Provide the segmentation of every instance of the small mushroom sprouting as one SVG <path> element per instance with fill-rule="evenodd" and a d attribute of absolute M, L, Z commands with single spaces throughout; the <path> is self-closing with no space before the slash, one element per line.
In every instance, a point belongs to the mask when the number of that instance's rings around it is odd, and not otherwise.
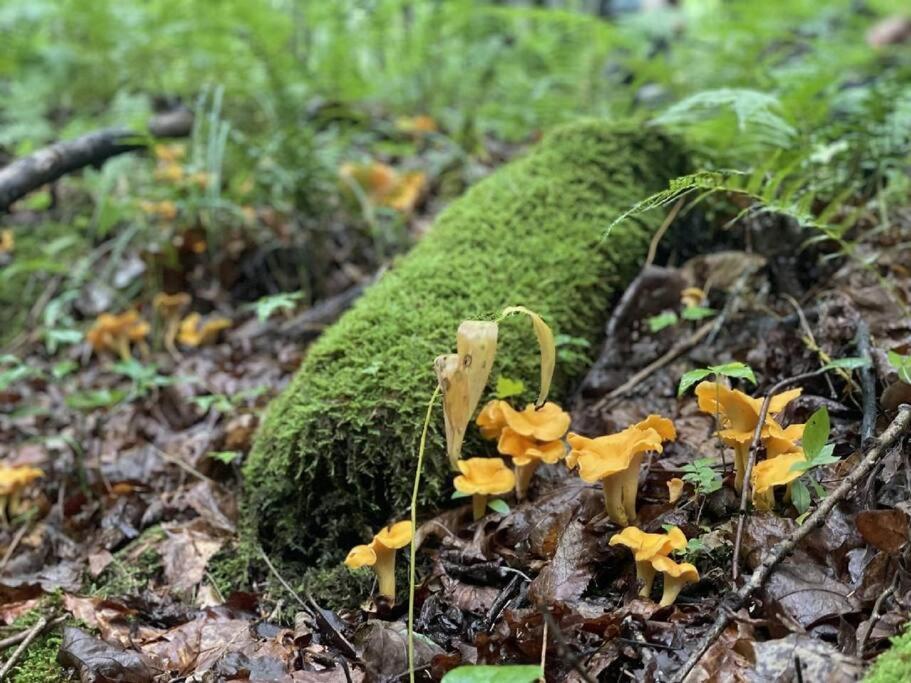
<path fill-rule="evenodd" d="M 629 526 L 619 533 L 612 536 L 609 542 L 611 546 L 620 545 L 628 548 L 633 552 L 636 563 L 637 580 L 643 584 L 638 594 L 642 597 L 648 597 L 651 593 L 653 583 L 655 575 L 655 570 L 651 563 L 653 559 L 669 555 L 673 551 L 685 548 L 688 540 L 678 527 L 672 527 L 667 534 L 646 533 L 635 527 Z"/>
<path fill-rule="evenodd" d="M 457 465 L 461 473 L 454 478 L 454 487 L 459 493 L 472 495 L 473 519 L 477 521 L 484 517 L 489 496 L 508 493 L 514 488 L 516 481 L 515 475 L 511 469 L 507 467 L 501 458 L 470 458 L 466 460 L 458 460 Z"/>
<path fill-rule="evenodd" d="M 376 534 L 370 544 L 359 545 L 352 548 L 344 562 L 349 569 L 357 569 L 367 566 L 371 566 L 377 576 L 379 593 L 394 602 L 395 598 L 395 563 L 396 551 L 411 542 L 413 535 L 413 528 L 411 522 L 406 520 L 385 527 Z"/>
<path fill-rule="evenodd" d="M 177 338 L 182 345 L 193 347 L 197 347 L 214 343 L 217 339 L 220 332 L 231 327 L 231 320 L 221 317 L 215 317 L 203 322 L 199 313 L 193 312 L 186 316 L 180 323 Z"/>
<path fill-rule="evenodd" d="M 20 499 L 22 491 L 30 484 L 37 479 L 44 476 L 44 472 L 40 469 L 29 466 L 14 466 L 0 465 L 0 521 L 5 527 L 8 519 L 8 514 L 18 514 L 20 507 Z"/>
<path fill-rule="evenodd" d="M 663 608 L 674 603 L 681 590 L 686 584 L 695 582 L 699 580 L 699 574 L 695 566 L 689 563 L 677 563 L 665 556 L 654 557 L 651 563 L 654 570 L 664 575 L 664 584 L 662 597 L 659 605 Z"/>
<path fill-rule="evenodd" d="M 571 433 L 567 437 L 572 450 L 565 460 L 570 468 L 578 466 L 580 477 L 585 481 L 593 483 L 600 481 L 603 488 L 606 511 L 611 520 L 621 527 L 629 526 L 636 518 L 636 501 L 639 471 L 644 453 L 649 452 L 661 453 L 663 449 L 662 442 L 676 440 L 676 430 L 671 420 L 655 415 L 651 415 L 644 420 L 617 433 L 595 438 L 590 438 Z"/>
<path fill-rule="evenodd" d="M 675 477 L 668 480 L 666 484 L 668 489 L 669 499 L 669 503 L 674 504 L 679 500 L 683 492 L 685 484 L 684 480 L 677 477 Z"/>
<path fill-rule="evenodd" d="M 101 313 L 86 334 L 86 338 L 95 352 L 108 351 L 116 352 L 124 362 L 131 358 L 131 343 L 141 343 L 148 335 L 151 326 L 134 310 L 130 310 L 117 315 Z"/>
<path fill-rule="evenodd" d="M 717 434 L 725 444 L 733 448 L 735 455 L 735 489 L 741 492 L 751 441 L 759 420 L 763 399 L 751 397 L 740 391 L 732 389 L 718 382 L 701 382 L 695 389 L 700 411 L 719 416 L 721 424 Z M 771 417 L 781 412 L 788 404 L 802 393 L 802 389 L 798 388 L 772 396 L 769 405 L 767 422 L 763 427 L 762 436 L 767 436 Z"/>
<path fill-rule="evenodd" d="M 177 355 L 175 343 L 179 328 L 182 313 L 189 305 L 191 301 L 190 295 L 184 292 L 174 294 L 158 293 L 153 300 L 153 308 L 163 320 L 164 324 L 163 342 L 166 349 L 173 355 Z"/>
<path fill-rule="evenodd" d="M 570 416 L 555 403 L 548 402 L 539 408 L 530 403 L 523 411 L 517 411 L 504 401 L 492 401 L 486 405 L 477 421 L 483 435 L 498 439 L 498 450 L 501 454 L 510 456 L 515 467 L 517 500 L 524 499 L 534 473 L 541 463 L 554 464 L 565 456 L 566 448 L 561 440 L 570 425 Z"/>

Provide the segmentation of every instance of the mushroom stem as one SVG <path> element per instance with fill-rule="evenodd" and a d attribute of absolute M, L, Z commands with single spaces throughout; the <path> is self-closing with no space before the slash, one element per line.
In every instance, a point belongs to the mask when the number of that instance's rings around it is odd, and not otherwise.
<path fill-rule="evenodd" d="M 774 491 L 771 487 L 761 492 L 754 492 L 752 498 L 754 507 L 760 511 L 770 511 L 774 506 Z"/>
<path fill-rule="evenodd" d="M 737 492 L 741 492 L 743 488 L 744 476 L 749 456 L 749 444 L 745 443 L 741 444 L 737 443 L 734 448 L 735 462 L 734 460 L 735 475 L 734 487 Z"/>
<path fill-rule="evenodd" d="M 376 555 L 376 562 L 373 567 L 378 579 L 378 592 L 393 602 L 395 601 L 395 559 L 396 553 L 395 549 L 390 549 L 378 543 L 374 543 L 374 548 Z"/>
<path fill-rule="evenodd" d="M 619 526 L 624 527 L 629 526 L 629 521 L 623 503 L 622 492 L 623 494 L 623 479 L 621 475 L 612 475 L 602 479 L 602 485 L 606 512 L 611 520 Z"/>
<path fill-rule="evenodd" d="M 486 514 L 488 496 L 485 494 L 474 494 L 472 498 L 473 518 L 476 522 L 483 518 Z"/>
<path fill-rule="evenodd" d="M 530 485 L 532 479 L 541 461 L 534 459 L 526 465 L 516 465 L 515 469 L 516 481 L 516 496 L 519 501 L 524 500 Z"/>
<path fill-rule="evenodd" d="M 626 471 L 615 476 L 621 477 L 622 495 L 622 499 L 628 524 L 632 524 L 636 519 L 637 515 L 636 504 L 639 480 L 639 472 L 643 456 L 640 452 L 631 458 L 630 464 Z"/>
<path fill-rule="evenodd" d="M 180 357 L 175 342 L 179 331 L 180 319 L 179 315 L 166 318 L 165 328 L 163 338 L 163 344 L 166 350 L 174 357 Z"/>
<path fill-rule="evenodd" d="M 640 597 L 648 598 L 650 596 L 656 572 L 652 566 L 650 561 L 636 561 L 637 576 L 637 580 L 643 584 L 639 592 Z"/>
<path fill-rule="evenodd" d="M 129 340 L 125 337 L 118 337 L 115 342 L 115 347 L 122 361 L 128 362 L 132 359 L 132 355 L 130 351 Z"/>
<path fill-rule="evenodd" d="M 662 597 L 659 605 L 664 608 L 674 603 L 684 585 L 688 583 L 681 578 L 678 578 L 664 574 L 664 587 Z"/>

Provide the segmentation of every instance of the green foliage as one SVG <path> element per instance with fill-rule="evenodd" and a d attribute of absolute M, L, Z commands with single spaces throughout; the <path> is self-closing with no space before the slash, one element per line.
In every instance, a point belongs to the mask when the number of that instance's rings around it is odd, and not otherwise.
<path fill-rule="evenodd" d="M 807 421 L 802 440 L 802 447 L 806 457 L 806 461 L 796 463 L 792 466 L 791 470 L 808 473 L 813 469 L 838 462 L 839 458 L 833 456 L 834 444 L 827 444 L 830 432 L 830 421 L 827 409 L 823 406 L 813 413 Z M 814 480 L 802 476 L 790 483 L 791 501 L 801 516 L 808 511 L 811 501 L 811 497 L 807 481 L 813 486 L 818 497 L 823 497 L 825 493 L 821 486 Z"/>
<path fill-rule="evenodd" d="M 191 382 L 190 378 L 172 377 L 159 374 L 156 364 L 144 364 L 132 358 L 125 361 L 119 361 L 113 365 L 113 370 L 131 380 L 132 384 L 130 391 L 126 398 L 128 401 L 146 397 L 158 388 L 172 385 L 179 381 L 184 383 Z"/>
<path fill-rule="evenodd" d="M 911 629 L 907 628 L 903 633 L 891 639 L 892 647 L 878 657 L 864 679 L 864 683 L 903 683 L 911 678 Z"/>
<path fill-rule="evenodd" d="M 677 324 L 679 319 L 676 313 L 672 311 L 667 311 L 660 314 L 653 316 L 648 319 L 649 330 L 653 333 L 656 333 L 666 328 Z"/>
<path fill-rule="evenodd" d="M 476 665 L 474 666 L 460 666 L 447 673 L 442 679 L 443 683 L 534 683 L 542 678 L 541 666 L 531 665 Z"/>
<path fill-rule="evenodd" d="M 487 500 L 487 507 L 495 512 L 503 515 L 508 514 L 510 510 L 510 506 L 503 500 L 498 498 Z"/>
<path fill-rule="evenodd" d="M 500 375 L 497 379 L 495 394 L 496 398 L 501 400 L 520 395 L 525 392 L 525 387 L 524 382 Z"/>
<path fill-rule="evenodd" d="M 894 367 L 898 374 L 899 379 L 904 383 L 911 384 L 911 355 L 903 355 L 893 351 L 888 351 L 888 362 Z"/>
<path fill-rule="evenodd" d="M 748 365 L 744 363 L 735 361 L 719 365 L 696 369 L 686 372 L 681 378 L 678 387 L 678 396 L 682 396 L 687 390 L 698 382 L 712 375 L 720 376 L 735 379 L 744 379 L 756 385 L 756 379 L 752 368 Z"/>
<path fill-rule="evenodd" d="M 722 486 L 722 479 L 719 473 L 712 467 L 713 461 L 711 458 L 700 458 L 683 466 L 684 474 L 682 479 L 694 485 L 696 494 L 706 496 L 719 490 Z"/>
<path fill-rule="evenodd" d="M 259 320 L 264 323 L 267 320 L 275 313 L 279 311 L 290 311 L 294 309 L 305 294 L 301 292 L 286 292 L 262 297 L 253 304 L 253 307 Z"/>

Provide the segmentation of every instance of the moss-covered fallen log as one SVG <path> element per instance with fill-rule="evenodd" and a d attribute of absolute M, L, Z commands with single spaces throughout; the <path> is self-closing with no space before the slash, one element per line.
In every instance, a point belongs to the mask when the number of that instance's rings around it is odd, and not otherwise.
<path fill-rule="evenodd" d="M 616 227 L 605 241 L 602 236 L 614 217 L 682 172 L 682 156 L 669 141 L 652 130 L 589 121 L 555 131 L 525 156 L 493 174 L 444 211 L 421 243 L 400 261 L 312 346 L 292 385 L 271 405 L 245 468 L 245 510 L 248 532 L 272 555 L 296 562 L 332 563 L 388 520 L 407 515 L 421 422 L 435 380 L 431 364 L 436 355 L 454 350 L 455 330 L 462 319 L 491 318 L 506 305 L 523 304 L 542 314 L 557 334 L 590 342 L 595 350 L 614 297 L 639 269 L 660 215 L 632 219 Z M 524 380 L 530 401 L 537 384 L 537 346 L 527 319 L 520 317 L 503 322 L 494 374 Z M 421 505 L 441 505 L 449 495 L 449 473 L 442 435 L 442 417 L 438 415 L 432 429 Z M 551 396 L 559 401 L 587 367 L 580 358 L 559 361 Z M 462 454 L 470 456 L 479 444 L 469 439 Z"/>

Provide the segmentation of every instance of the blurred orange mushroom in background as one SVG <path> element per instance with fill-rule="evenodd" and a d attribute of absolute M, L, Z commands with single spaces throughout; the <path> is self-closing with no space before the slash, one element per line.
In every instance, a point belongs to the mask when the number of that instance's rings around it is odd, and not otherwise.
<path fill-rule="evenodd" d="M 193 312 L 186 316 L 180 323 L 177 336 L 178 341 L 183 345 L 191 347 L 198 347 L 214 343 L 217 339 L 220 332 L 231 327 L 231 320 L 221 317 L 214 317 L 203 322 L 199 313 Z"/>
<path fill-rule="evenodd" d="M 189 305 L 191 301 L 190 295 L 183 292 L 172 294 L 162 293 L 156 295 L 153 300 L 153 308 L 163 320 L 164 324 L 163 342 L 166 349 L 173 355 L 177 354 L 175 343 L 179 328 L 182 313 Z"/>
<path fill-rule="evenodd" d="M 131 344 L 143 342 L 150 332 L 150 325 L 138 315 L 134 309 L 117 315 L 101 313 L 86 334 L 86 338 L 95 352 L 109 351 L 117 353 L 122 360 L 129 360 L 131 356 Z"/>
<path fill-rule="evenodd" d="M 0 465 L 0 520 L 4 526 L 8 523 L 8 515 L 16 515 L 20 510 L 21 492 L 37 479 L 44 476 L 44 472 L 40 469 L 28 466 L 14 466 Z"/>

